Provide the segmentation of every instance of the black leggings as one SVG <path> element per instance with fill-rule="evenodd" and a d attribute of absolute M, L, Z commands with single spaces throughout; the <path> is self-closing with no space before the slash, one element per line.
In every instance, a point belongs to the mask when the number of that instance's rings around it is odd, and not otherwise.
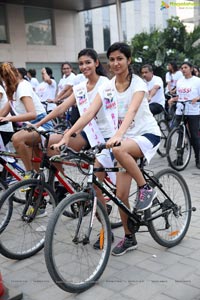
<path fill-rule="evenodd" d="M 200 121 L 200 115 L 187 115 L 185 118 L 188 125 L 189 131 L 190 133 L 192 146 L 194 150 L 195 158 L 198 162 L 200 159 L 200 137 L 199 133 L 200 133 L 199 127 Z M 176 114 L 175 125 L 176 126 L 180 123 L 181 119 L 181 116 L 177 115 Z"/>

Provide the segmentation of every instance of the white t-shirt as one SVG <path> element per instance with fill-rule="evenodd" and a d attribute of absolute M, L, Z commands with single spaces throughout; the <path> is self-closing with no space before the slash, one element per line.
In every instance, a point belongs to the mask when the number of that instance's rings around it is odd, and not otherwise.
<path fill-rule="evenodd" d="M 39 85 L 39 80 L 38 82 L 37 78 L 32 77 L 29 82 L 31 83 L 29 84 L 31 84 L 34 91 L 36 91 L 37 86 Z"/>
<path fill-rule="evenodd" d="M 79 74 L 77 74 L 74 79 L 73 82 L 73 86 L 76 85 L 77 85 L 82 82 L 87 80 L 87 78 L 81 73 Z"/>
<path fill-rule="evenodd" d="M 152 79 L 149 81 L 145 81 L 147 85 L 148 91 L 149 91 L 156 85 L 160 87 L 157 91 L 155 95 L 152 97 L 150 102 L 148 103 L 158 103 L 164 107 L 165 103 L 165 99 L 164 92 L 163 82 L 161 78 L 159 76 L 153 75 Z"/>
<path fill-rule="evenodd" d="M 6 93 L 3 87 L 0 84 L 0 96 L 2 96 L 2 98 L 0 100 L 0 109 L 2 109 L 8 101 Z M 8 122 L 7 124 L 1 125 L 1 122 L 0 125 L 0 131 L 11 132 L 13 132 L 13 129 L 12 122 Z"/>
<path fill-rule="evenodd" d="M 134 119 L 124 136 L 124 138 L 128 137 L 133 138 L 136 136 L 140 136 L 146 133 L 154 134 L 160 136 L 160 131 L 156 121 L 149 109 L 149 104 L 145 93 L 145 95 L 137 112 Z M 125 116 L 132 101 L 133 96 L 135 92 L 142 91 L 147 92 L 147 87 L 144 81 L 137 75 L 133 74 L 131 83 L 127 90 L 123 92 L 118 92 L 115 85 L 115 77 L 111 78 L 112 87 L 114 88 L 117 99 L 118 105 L 118 122 L 119 126 L 120 126 L 125 117 Z"/>
<path fill-rule="evenodd" d="M 57 93 L 58 94 L 63 90 L 65 86 L 70 85 L 68 86 L 73 86 L 73 82 L 76 76 L 74 73 L 71 73 L 69 76 L 65 77 L 65 75 L 61 78 L 58 84 L 58 88 Z"/>
<path fill-rule="evenodd" d="M 38 115 L 46 112 L 39 98 L 33 90 L 31 85 L 28 81 L 24 80 L 23 80 L 18 84 L 16 92 L 13 95 L 13 103 L 14 109 L 17 114 L 23 114 L 27 112 L 25 107 L 22 101 L 21 102 L 21 98 L 26 96 L 31 97 L 34 105 L 37 116 Z"/>
<path fill-rule="evenodd" d="M 170 82 L 171 89 L 175 88 L 178 80 L 179 80 L 179 79 L 184 77 L 182 72 L 181 71 L 177 71 L 174 73 L 167 72 L 166 75 L 166 83 L 169 83 Z M 168 88 L 166 86 L 166 92 L 168 92 Z"/>
<path fill-rule="evenodd" d="M 52 81 L 51 85 L 44 81 L 39 84 L 36 90 L 36 92 L 39 97 L 42 103 L 49 99 L 54 99 L 56 95 L 57 85 L 56 81 L 53 79 L 51 79 Z M 47 112 L 53 110 L 56 106 L 56 104 L 54 103 L 48 103 L 47 106 Z"/>
<path fill-rule="evenodd" d="M 110 138 L 113 134 L 113 132 L 109 122 L 106 117 L 105 112 L 103 107 L 101 107 L 95 118 L 95 120 L 104 138 Z M 91 104 L 97 94 L 100 87 L 106 83 L 110 82 L 108 78 L 104 76 L 100 76 L 95 86 L 91 91 L 87 92 L 88 98 Z M 83 83 L 82 81 L 80 84 L 81 87 L 84 83 L 86 87 L 87 82 L 85 79 Z M 77 85 L 76 86 L 77 88 Z"/>
<path fill-rule="evenodd" d="M 199 78 L 195 76 L 191 76 L 193 77 L 186 79 L 184 76 L 183 78 L 178 80 L 177 83 L 177 91 L 178 97 L 179 95 L 178 101 L 182 101 L 191 100 L 197 97 L 200 97 L 200 78 Z M 196 104 L 186 103 L 185 112 L 186 115 L 200 115 L 200 103 L 198 102 L 194 103 Z M 182 107 L 184 106 L 180 103 L 177 103 L 177 107 L 176 112 L 177 115 L 181 115 Z"/>

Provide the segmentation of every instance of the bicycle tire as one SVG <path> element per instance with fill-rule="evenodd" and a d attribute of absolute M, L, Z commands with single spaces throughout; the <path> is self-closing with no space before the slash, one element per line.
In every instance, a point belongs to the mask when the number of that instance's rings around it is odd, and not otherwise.
<path fill-rule="evenodd" d="M 165 247 L 169 248 L 179 244 L 186 234 L 189 227 L 192 213 L 191 200 L 190 193 L 187 184 L 184 179 L 177 171 L 170 169 L 164 169 L 157 173 L 155 176 L 161 185 L 166 194 L 169 196 L 176 206 L 171 206 L 171 203 L 167 200 L 165 195 L 162 193 L 158 187 L 154 187 L 157 192 L 157 196 L 150 211 L 151 217 L 154 217 L 165 211 L 166 211 L 165 215 L 158 218 L 149 222 L 148 228 L 151 235 L 154 240 L 159 244 Z"/>
<path fill-rule="evenodd" d="M 184 170 L 187 166 L 190 160 L 191 156 L 191 143 L 187 131 L 185 132 L 184 139 L 184 146 L 183 148 L 179 146 L 178 147 L 178 143 L 180 146 L 183 142 L 183 126 L 179 126 L 179 127 L 174 128 L 170 133 L 167 140 L 167 159 L 170 166 L 174 169 L 178 171 L 180 171 Z"/>
<path fill-rule="evenodd" d="M 0 201 L 0 209 L 2 217 L 6 218 L 6 225 L 2 231 L 0 237 L 0 253 L 8 258 L 19 260 L 27 258 L 32 256 L 42 249 L 44 245 L 45 233 L 48 222 L 56 205 L 55 202 L 56 196 L 50 186 L 45 182 L 43 190 L 39 184 L 38 186 L 39 180 L 35 179 L 29 179 L 17 183 L 8 188 L 3 194 Z M 36 216 L 31 222 L 27 221 L 27 216 L 26 219 L 24 210 L 28 203 L 35 204 L 40 195 L 44 198 L 42 200 L 45 205 L 45 211 L 47 214 L 42 217 Z M 26 204 L 21 203 L 16 203 L 13 199 L 15 193 L 20 194 Z"/>
<path fill-rule="evenodd" d="M 161 133 L 161 138 L 159 147 L 157 151 L 157 152 L 161 157 L 165 157 L 167 155 L 166 146 L 167 142 L 167 138 L 169 134 L 170 130 L 168 123 L 166 120 L 162 119 L 163 120 L 158 121 L 158 125 L 160 129 Z"/>
<path fill-rule="evenodd" d="M 8 208 L 7 209 L 7 213 L 4 213 L 1 209 L 0 212 L 0 233 L 5 229 L 10 219 L 12 212 L 12 205 L 9 204 Z M 6 187 L 8 187 L 6 183 L 0 178 L 0 200 L 2 197 L 3 192 L 8 188 Z"/>
<path fill-rule="evenodd" d="M 57 206 L 48 224 L 46 234 L 44 252 L 46 265 L 49 273 L 54 282 L 62 289 L 71 293 L 80 293 L 90 288 L 95 284 L 102 274 L 108 262 L 111 246 L 111 229 L 107 213 L 101 203 L 97 200 L 97 206 L 90 235 L 89 242 L 84 242 L 88 233 L 89 227 L 89 222 L 92 216 L 92 209 L 89 209 L 87 214 L 85 211 L 85 206 L 93 205 L 94 201 L 90 199 L 89 194 L 82 192 L 80 192 L 67 197 L 61 202 Z M 102 232 L 103 250 L 96 250 L 92 247 L 101 231 Z M 72 206 L 77 207 L 77 213 L 75 218 L 71 218 L 64 215 L 64 211 L 70 211 Z M 73 236 L 78 232 L 78 236 Z"/>
<path fill-rule="evenodd" d="M 111 206 L 110 211 L 111 209 L 110 215 L 109 213 L 109 218 L 111 226 L 111 229 L 115 229 L 121 227 L 122 225 L 122 223 L 120 215 L 118 206 L 111 200 L 108 197 L 108 200 L 105 196 L 107 206 Z M 132 181 L 131 186 L 128 199 L 129 201 L 130 207 L 132 207 L 134 206 L 134 202 L 137 200 L 138 192 L 136 183 L 133 179 Z"/>

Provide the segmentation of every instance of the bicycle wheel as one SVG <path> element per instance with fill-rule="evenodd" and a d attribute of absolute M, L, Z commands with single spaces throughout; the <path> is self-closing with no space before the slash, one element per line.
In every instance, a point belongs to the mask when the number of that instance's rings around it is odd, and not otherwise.
<path fill-rule="evenodd" d="M 111 200 L 109 198 L 105 197 L 107 209 L 108 211 L 111 228 L 114 229 L 122 226 L 122 223 L 120 215 L 118 206 Z M 133 179 L 132 182 L 129 195 L 129 201 L 130 207 L 134 208 L 134 203 L 137 199 L 137 186 L 135 181 Z M 113 186 L 110 188 L 112 189 L 115 187 Z M 116 190 L 116 187 L 115 188 Z"/>
<path fill-rule="evenodd" d="M 166 145 L 168 134 L 169 136 L 170 129 L 167 121 L 163 119 L 158 122 L 158 126 L 159 126 L 161 133 L 161 137 L 159 149 L 158 148 L 157 152 L 161 157 L 165 157 L 166 155 Z"/>
<path fill-rule="evenodd" d="M 100 278 L 107 264 L 109 258 L 111 245 L 111 232 L 109 220 L 106 212 L 101 203 L 97 202 L 96 212 L 95 216 L 91 214 L 94 201 L 90 199 L 89 194 L 81 192 L 65 198 L 56 208 L 48 224 L 46 233 L 44 253 L 45 253 L 45 259 L 48 271 L 54 282 L 62 289 L 71 293 L 78 293 L 88 289 Z M 93 245 L 99 236 L 102 250 L 94 250 Z M 73 211 L 73 217 L 68 217 L 63 213 L 66 211 Z M 92 228 L 90 228 L 90 224 L 91 218 L 95 218 L 93 220 Z"/>
<path fill-rule="evenodd" d="M 179 126 L 179 127 L 173 129 L 170 133 L 167 140 L 167 159 L 170 166 L 174 169 L 178 171 L 185 169 L 188 164 L 190 160 L 191 154 L 191 144 L 190 139 L 187 132 L 183 126 Z"/>
<path fill-rule="evenodd" d="M 171 169 L 164 169 L 156 174 L 155 177 L 158 180 L 164 191 L 173 202 L 173 205 L 160 190 L 157 186 L 155 188 L 157 192 L 157 196 L 154 200 L 152 208 L 150 209 L 152 218 L 157 216 L 159 217 L 149 222 L 149 231 L 154 240 L 161 245 L 165 247 L 172 247 L 178 244 L 184 237 L 189 227 L 191 216 L 192 209 L 191 206 L 191 200 L 189 190 L 185 181 L 181 175 L 177 172 Z M 165 212 L 163 216 L 158 215 Z"/>
<path fill-rule="evenodd" d="M 44 188 L 42 188 L 37 179 L 30 179 L 19 182 L 12 186 L 3 193 L 0 203 L 1 220 L 4 220 L 4 226 L 0 236 L 0 253 L 8 258 L 20 260 L 32 256 L 43 248 L 47 224 L 55 207 L 55 200 L 56 196 L 51 188 L 48 184 L 44 183 Z M 33 213 L 37 201 L 40 201 L 40 208 L 36 211 L 41 213 L 43 208 L 43 214 L 34 216 Z M 15 202 L 15 194 L 20 195 L 22 200 L 23 198 L 25 204 Z"/>
<path fill-rule="evenodd" d="M 8 206 L 6 210 L 6 214 L 4 211 L 0 209 L 0 233 L 5 229 L 6 225 L 9 221 L 10 217 L 12 213 L 12 207 L 8 202 Z M 2 197 L 3 192 L 7 189 L 7 185 L 0 177 L 0 200 Z"/>

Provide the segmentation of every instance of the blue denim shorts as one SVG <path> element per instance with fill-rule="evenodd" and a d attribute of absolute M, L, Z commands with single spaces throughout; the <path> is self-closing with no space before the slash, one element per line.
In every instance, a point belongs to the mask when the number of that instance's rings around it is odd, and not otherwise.
<path fill-rule="evenodd" d="M 47 114 L 45 113 L 40 113 L 42 114 L 37 115 L 36 119 L 30 122 L 30 123 L 35 124 L 42 120 L 45 116 L 46 117 Z M 49 121 L 45 123 L 40 127 L 42 127 L 46 130 L 54 129 L 53 128 L 53 123 L 50 121 Z"/>

